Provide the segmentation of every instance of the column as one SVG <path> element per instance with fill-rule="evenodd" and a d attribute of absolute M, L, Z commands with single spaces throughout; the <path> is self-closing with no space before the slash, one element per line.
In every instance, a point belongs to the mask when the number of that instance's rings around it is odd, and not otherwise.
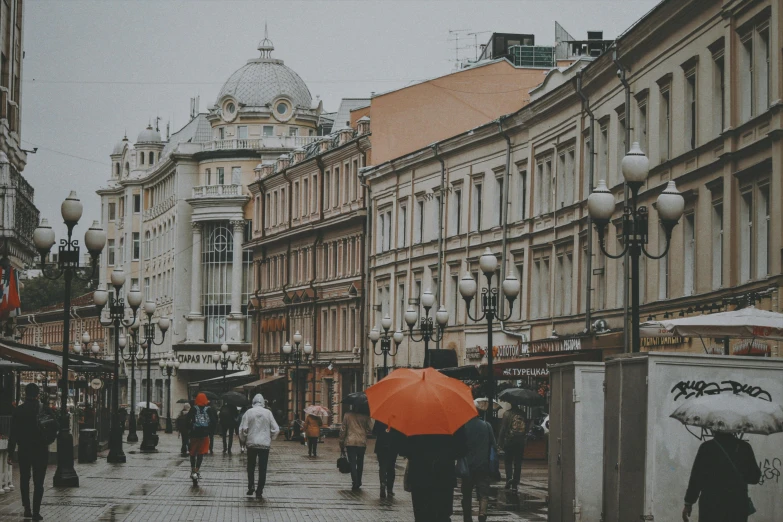
<path fill-rule="evenodd" d="M 199 222 L 192 222 L 192 266 L 191 270 L 192 274 L 191 287 L 191 308 L 190 315 L 201 315 L 202 267 L 201 253 L 202 249 L 202 224 Z"/>
<path fill-rule="evenodd" d="M 241 308 L 243 264 L 243 251 L 242 247 L 245 223 L 243 220 L 231 221 L 233 233 L 233 245 L 232 274 L 231 307 L 231 315 L 242 315 Z"/>

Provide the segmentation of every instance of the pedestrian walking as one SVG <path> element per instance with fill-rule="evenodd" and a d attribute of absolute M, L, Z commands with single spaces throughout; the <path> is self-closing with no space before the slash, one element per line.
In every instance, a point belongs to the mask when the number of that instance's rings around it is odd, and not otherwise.
<path fill-rule="evenodd" d="M 685 496 L 682 517 L 683 521 L 687 522 L 692 513 L 692 505 L 699 501 L 699 520 L 713 522 L 748 522 L 749 508 L 748 484 L 757 484 L 762 476 L 752 448 L 748 442 L 737 438 L 729 433 L 715 432 L 713 439 L 702 443 L 695 458 Z"/>
<path fill-rule="evenodd" d="M 517 491 L 521 478 L 521 469 L 525 446 L 526 436 L 526 427 L 524 414 L 518 406 L 514 405 L 511 409 L 507 410 L 504 414 L 498 438 L 500 448 L 505 451 L 505 488 L 510 490 Z"/>
<path fill-rule="evenodd" d="M 185 404 L 182 408 L 175 422 L 181 441 L 181 456 L 184 457 L 188 455 L 188 448 L 190 424 L 188 420 L 188 414 L 191 408 L 190 404 Z"/>
<path fill-rule="evenodd" d="M 323 423 L 321 418 L 310 413 L 305 420 L 304 427 L 305 435 L 307 439 L 308 451 L 308 455 L 312 457 L 317 457 L 317 447 L 321 433 L 321 428 Z"/>
<path fill-rule="evenodd" d="M 248 490 L 246 494 L 250 496 L 255 492 L 256 498 L 262 498 L 266 480 L 268 461 L 272 440 L 276 439 L 280 431 L 279 427 L 271 411 L 265 408 L 265 400 L 260 393 L 255 395 L 252 401 L 252 407 L 244 413 L 238 432 L 238 437 L 247 447 L 248 456 L 247 463 Z M 256 463 L 258 463 L 258 481 L 256 486 L 254 482 Z"/>
<path fill-rule="evenodd" d="M 208 406 L 208 399 L 204 393 L 200 393 L 196 396 L 195 405 L 188 413 L 189 436 L 190 444 L 189 450 L 191 465 L 191 477 L 194 486 L 198 486 L 198 481 L 201 477 L 200 473 L 200 469 L 203 459 L 203 455 L 209 451 L 210 437 L 212 430 L 211 426 L 217 423 L 217 416 L 212 408 Z"/>
<path fill-rule="evenodd" d="M 462 478 L 461 485 L 463 516 L 464 522 L 472 522 L 472 493 L 475 488 L 479 504 L 478 521 L 486 522 L 491 480 L 490 455 L 491 448 L 497 449 L 494 435 L 491 425 L 477 416 L 466 423 L 464 427 L 467 451 L 463 461 L 466 474 Z"/>
<path fill-rule="evenodd" d="M 240 447 L 240 453 L 243 454 L 246 452 L 246 445 L 244 441 L 239 437 L 239 426 L 241 425 L 242 419 L 244 415 L 250 408 L 249 406 L 242 406 L 239 410 L 236 419 L 237 433 L 237 437 L 239 441 Z"/>
<path fill-rule="evenodd" d="M 400 454 L 408 458 L 408 467 L 406 471 L 406 490 L 410 490 L 412 499 L 415 522 L 449 522 L 453 513 L 453 503 L 454 489 L 457 485 L 455 467 L 455 461 L 467 454 L 467 447 L 464 428 L 460 428 L 452 435 L 420 435 L 407 437 L 401 447 Z"/>
<path fill-rule="evenodd" d="M 237 427 L 236 420 L 237 411 L 235 406 L 226 403 L 221 406 L 218 414 L 221 430 L 221 436 L 223 444 L 223 454 L 231 453 L 233 442 L 233 437 Z"/>
<path fill-rule="evenodd" d="M 213 454 L 214 438 L 217 431 L 219 420 L 216 408 L 210 403 L 208 404 L 208 408 L 210 412 L 210 420 L 211 420 L 209 428 L 209 454 Z"/>
<path fill-rule="evenodd" d="M 379 421 L 375 421 L 372 433 L 376 436 L 375 453 L 378 459 L 379 469 L 380 493 L 380 498 L 393 497 L 395 496 L 393 489 L 396 477 L 396 471 L 395 469 L 400 443 L 403 437 L 400 433 L 389 429 L 387 425 Z"/>
<path fill-rule="evenodd" d="M 339 443 L 342 453 L 347 453 L 347 457 L 350 465 L 353 491 L 358 491 L 362 484 L 362 479 L 364 459 L 366 450 L 367 434 L 371 432 L 372 428 L 372 422 L 368 415 L 354 411 L 349 411 L 344 414 L 339 436 Z"/>
<path fill-rule="evenodd" d="M 48 447 L 56 438 L 58 430 L 58 425 L 56 417 L 46 405 L 42 405 L 38 400 L 40 390 L 36 384 L 30 383 L 25 388 L 25 401 L 15 409 L 12 416 L 8 446 L 8 465 L 12 463 L 13 455 L 18 445 L 18 460 L 20 471 L 20 490 L 22 502 L 24 509 L 24 517 L 36 520 L 43 520 L 40 510 L 44 489 L 44 482 L 49 455 Z M 34 488 L 32 509 L 31 510 L 29 484 L 32 475 Z"/>

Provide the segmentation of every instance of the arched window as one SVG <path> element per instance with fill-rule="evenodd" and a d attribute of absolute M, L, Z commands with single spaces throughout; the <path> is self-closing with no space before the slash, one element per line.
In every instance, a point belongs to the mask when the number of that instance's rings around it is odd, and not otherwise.
<path fill-rule="evenodd" d="M 120 165 L 119 163 L 115 163 L 115 171 L 116 177 L 119 177 L 120 175 Z"/>
<path fill-rule="evenodd" d="M 126 177 L 128 176 L 129 172 L 129 162 L 126 161 L 125 166 L 125 171 L 124 173 Z"/>
<path fill-rule="evenodd" d="M 143 165 L 144 163 L 144 152 L 140 152 L 140 165 Z"/>
<path fill-rule="evenodd" d="M 149 159 L 149 164 L 152 165 L 154 164 L 154 152 L 149 152 L 149 156 L 148 161 Z"/>

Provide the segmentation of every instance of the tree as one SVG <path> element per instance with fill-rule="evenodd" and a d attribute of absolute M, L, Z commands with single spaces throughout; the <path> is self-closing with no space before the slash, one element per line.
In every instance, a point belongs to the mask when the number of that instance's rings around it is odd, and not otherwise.
<path fill-rule="evenodd" d="M 44 307 L 58 305 L 62 306 L 65 296 L 65 282 L 63 277 L 56 280 L 51 280 L 43 276 L 28 279 L 23 281 L 24 287 L 20 293 L 22 313 L 29 313 Z M 91 285 L 92 281 L 86 282 L 74 278 L 72 282 L 71 295 L 72 299 L 94 290 L 95 285 Z"/>

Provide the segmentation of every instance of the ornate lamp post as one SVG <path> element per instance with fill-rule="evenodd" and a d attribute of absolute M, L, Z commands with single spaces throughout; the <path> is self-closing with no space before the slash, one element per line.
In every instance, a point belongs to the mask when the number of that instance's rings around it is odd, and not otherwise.
<path fill-rule="evenodd" d="M 77 240 L 72 239 L 73 230 L 82 215 L 83 207 L 75 192 L 71 191 L 68 197 L 61 205 L 61 213 L 67 229 L 67 239 L 61 240 L 58 252 L 58 260 L 56 266 L 46 264 L 46 258 L 55 242 L 55 233 L 44 218 L 33 234 L 33 241 L 41 256 L 40 267 L 43 275 L 49 279 L 55 280 L 62 276 L 65 282 L 64 303 L 62 374 L 60 411 L 61 417 L 57 445 L 57 467 L 53 480 L 54 487 L 78 487 L 80 482 L 73 466 L 73 436 L 70 429 L 70 421 L 67 409 L 68 387 L 68 354 L 70 339 L 71 284 L 74 277 L 81 280 L 92 280 L 97 272 L 99 256 L 106 242 L 106 235 L 96 220 L 85 234 L 85 245 L 91 257 L 91 267 L 80 268 L 80 248 Z"/>
<path fill-rule="evenodd" d="M 393 322 L 388 314 L 381 320 L 381 326 L 384 331 L 382 335 L 377 326 L 372 329 L 369 335 L 369 338 L 373 345 L 373 350 L 376 355 L 383 355 L 383 361 L 384 377 L 388 376 L 387 356 L 395 356 L 398 350 L 399 346 L 403 340 L 403 331 L 397 330 L 391 336 L 389 332 Z M 381 343 L 380 352 L 376 351 L 376 346 L 379 339 Z M 394 347 L 392 347 L 392 339 L 394 342 Z"/>
<path fill-rule="evenodd" d="M 85 356 L 90 357 L 97 358 L 100 351 L 100 347 L 97 342 L 93 342 L 92 346 L 89 345 L 91 339 L 89 334 L 86 330 L 82 336 L 82 343 L 78 342 L 74 343 L 74 353 L 80 356 L 84 350 Z M 96 374 L 91 372 L 86 372 L 88 377 Z M 85 403 L 87 400 L 87 393 L 85 390 Z M 93 396 L 92 405 L 95 406 L 94 396 Z"/>
<path fill-rule="evenodd" d="M 442 340 L 444 331 L 449 319 L 449 314 L 445 307 L 441 305 L 435 315 L 435 320 L 429 316 L 430 310 L 433 306 L 436 298 L 428 288 L 421 296 L 421 302 L 425 311 L 425 316 L 420 319 L 419 332 L 419 339 L 416 338 L 413 331 L 416 322 L 419 321 L 418 311 L 411 306 L 407 310 L 404 315 L 404 319 L 409 328 L 409 337 L 415 342 L 419 342 L 423 341 L 425 346 L 424 365 L 425 368 L 430 366 L 429 349 L 429 342 L 432 341 L 438 342 Z M 437 322 L 437 330 L 435 327 L 435 322 Z"/>
<path fill-rule="evenodd" d="M 213 360 L 216 370 L 218 365 L 220 365 L 223 372 L 223 386 L 224 392 L 228 391 L 226 383 L 227 370 L 230 363 L 232 367 L 232 370 L 237 363 L 238 357 L 238 352 L 228 352 L 229 347 L 225 342 L 221 346 L 221 352 L 216 351 L 213 356 Z"/>
<path fill-rule="evenodd" d="M 494 404 L 495 394 L 495 379 L 493 367 L 493 322 L 496 318 L 502 321 L 508 320 L 512 314 L 513 304 L 520 291 L 520 283 L 513 275 L 509 275 L 502 283 L 501 288 L 502 292 L 509 304 L 508 314 L 504 317 L 499 316 L 499 287 L 492 287 L 492 280 L 498 265 L 498 260 L 488 247 L 479 259 L 479 266 L 487 281 L 486 286 L 481 291 L 481 302 L 482 316 L 473 318 L 470 311 L 470 304 L 477 291 L 477 282 L 467 273 L 461 280 L 459 286 L 460 293 L 466 303 L 467 314 L 470 319 L 477 322 L 486 319 L 488 329 L 487 333 L 488 379 L 488 405 Z M 493 417 L 495 416 L 494 408 L 490 407 Z"/>
<path fill-rule="evenodd" d="M 151 321 L 156 310 L 156 305 L 155 301 L 148 299 L 144 304 L 144 311 L 147 316 L 147 324 L 143 325 L 143 340 L 142 344 L 146 345 L 147 355 L 147 368 L 146 407 L 142 411 L 144 418 L 142 423 L 143 435 L 142 443 L 138 449 L 142 452 L 151 452 L 156 451 L 158 440 L 156 433 L 159 424 L 153 420 L 153 413 L 149 406 L 151 395 L 151 354 L 153 346 L 159 346 L 164 343 L 166 333 L 170 325 L 170 319 L 165 316 L 160 316 L 156 325 L 161 332 L 161 338 L 159 342 L 155 340 L 156 333 L 155 324 Z"/>
<path fill-rule="evenodd" d="M 167 412 L 165 433 L 169 434 L 173 432 L 173 428 L 170 411 L 171 397 L 170 391 L 171 381 L 171 376 L 176 374 L 179 367 L 180 363 L 174 356 L 173 352 L 169 352 L 168 358 L 164 360 L 162 357 L 159 361 L 159 364 L 162 374 L 166 376 L 167 396 Z"/>
<path fill-rule="evenodd" d="M 111 283 L 115 290 L 111 300 L 108 292 L 102 283 L 94 293 L 94 302 L 98 308 L 99 315 L 108 301 L 109 307 L 109 320 L 105 322 L 101 319 L 100 323 L 106 327 L 113 327 L 115 340 L 114 367 L 114 374 L 112 390 L 111 419 L 111 425 L 109 441 L 109 453 L 106 460 L 111 463 L 123 463 L 127 461 L 122 448 L 122 429 L 120 425 L 119 408 L 119 360 L 121 349 L 121 341 L 120 326 L 129 327 L 136 321 L 138 309 L 142 300 L 141 292 L 135 284 L 127 294 L 127 301 L 130 306 L 132 314 L 130 318 L 126 320 L 126 309 L 124 300 L 119 296 L 126 279 L 123 268 L 116 268 L 111 275 Z"/>
<path fill-rule="evenodd" d="M 299 428 L 298 424 L 299 416 L 299 368 L 301 363 L 308 363 L 313 352 L 313 348 L 309 342 L 305 343 L 303 348 L 299 349 L 303 338 L 300 332 L 296 331 L 293 337 L 294 344 L 293 346 L 287 341 L 283 346 L 281 352 L 281 362 L 288 367 L 293 363 L 295 367 L 294 378 L 294 402 L 295 406 L 294 425 L 294 437 L 298 436 Z"/>
<path fill-rule="evenodd" d="M 623 225 L 622 230 L 624 249 L 619 255 L 612 255 L 607 252 L 604 245 L 605 229 L 615 209 L 614 195 L 609 191 L 604 180 L 600 180 L 597 187 L 588 198 L 588 212 L 597 229 L 600 248 L 606 257 L 613 259 L 619 259 L 628 253 L 631 261 L 632 340 L 631 351 L 635 353 L 640 351 L 639 282 L 639 259 L 642 254 L 654 260 L 663 258 L 668 252 L 671 242 L 672 232 L 684 212 L 684 197 L 677 191 L 674 181 L 669 181 L 665 189 L 657 198 L 657 211 L 666 236 L 666 247 L 660 255 L 652 255 L 645 249 L 648 239 L 648 210 L 646 206 L 637 206 L 638 192 L 649 174 L 649 161 L 640 148 L 638 142 L 634 142 L 628 153 L 622 160 L 621 166 L 626 183 L 631 191 L 630 205 L 623 208 Z"/>
<path fill-rule="evenodd" d="M 122 351 L 121 355 L 124 360 L 131 362 L 131 381 L 130 406 L 130 412 L 128 428 L 127 442 L 138 442 L 138 440 L 135 411 L 136 392 L 135 365 L 136 361 L 140 361 L 144 360 L 147 347 L 146 341 L 138 343 L 138 334 L 139 322 L 135 321 L 129 328 L 130 341 L 129 345 L 125 336 L 121 335 L 119 342 L 119 346 Z M 128 346 L 127 354 L 123 349 Z"/>

